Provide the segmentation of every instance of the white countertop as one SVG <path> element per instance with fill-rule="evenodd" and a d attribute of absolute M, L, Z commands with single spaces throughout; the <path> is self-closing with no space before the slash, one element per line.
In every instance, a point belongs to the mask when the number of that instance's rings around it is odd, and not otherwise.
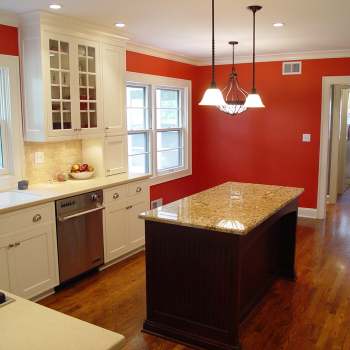
<path fill-rule="evenodd" d="M 69 316 L 13 295 L 6 293 L 9 296 L 15 299 L 15 301 L 0 308 L 0 350 L 102 350 L 120 350 L 124 342 L 124 336 Z"/>
<path fill-rule="evenodd" d="M 71 196 L 78 195 L 82 193 L 120 185 L 130 182 L 144 180 L 150 177 L 150 175 L 134 176 L 127 174 L 121 174 L 107 177 L 98 177 L 86 180 L 70 180 L 63 182 L 44 183 L 32 185 L 29 186 L 28 190 L 13 190 L 5 192 L 0 192 L 0 214 L 3 213 L 44 203 Z"/>

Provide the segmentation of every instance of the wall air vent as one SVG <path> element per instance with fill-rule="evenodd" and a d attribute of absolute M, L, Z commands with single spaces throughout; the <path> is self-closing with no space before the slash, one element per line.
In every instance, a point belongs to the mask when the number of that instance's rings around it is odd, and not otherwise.
<path fill-rule="evenodd" d="M 300 61 L 294 61 L 290 62 L 283 62 L 282 69 L 282 74 L 285 75 L 297 75 L 301 74 L 302 68 L 302 62 Z"/>

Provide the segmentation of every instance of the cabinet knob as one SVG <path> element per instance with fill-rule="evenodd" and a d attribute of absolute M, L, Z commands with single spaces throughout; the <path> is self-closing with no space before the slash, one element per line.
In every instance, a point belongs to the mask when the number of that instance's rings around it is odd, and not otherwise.
<path fill-rule="evenodd" d="M 113 196 L 114 201 L 115 200 L 119 198 L 119 194 L 118 193 L 114 193 Z"/>
<path fill-rule="evenodd" d="M 134 206 L 130 205 L 125 208 L 128 210 L 132 208 Z"/>
<path fill-rule="evenodd" d="M 105 127 L 105 130 L 109 130 L 109 127 Z"/>
<path fill-rule="evenodd" d="M 19 242 L 17 242 L 13 245 L 16 247 L 20 246 L 21 243 Z"/>
<path fill-rule="evenodd" d="M 143 190 L 142 189 L 141 187 L 137 187 L 136 190 L 137 193 L 139 193 Z"/>
<path fill-rule="evenodd" d="M 10 249 L 16 246 L 13 244 L 9 244 L 8 247 Z"/>
<path fill-rule="evenodd" d="M 39 222 L 42 218 L 43 217 L 39 214 L 37 214 L 33 216 L 33 221 L 34 223 Z"/>

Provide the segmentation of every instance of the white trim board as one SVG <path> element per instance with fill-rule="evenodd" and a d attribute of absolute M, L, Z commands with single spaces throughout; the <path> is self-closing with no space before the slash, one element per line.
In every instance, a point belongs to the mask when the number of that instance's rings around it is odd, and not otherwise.
<path fill-rule="evenodd" d="M 329 132 L 329 125 L 331 118 L 331 89 L 332 85 L 339 84 L 350 85 L 350 76 L 326 76 L 322 78 L 322 106 L 321 117 L 320 140 L 319 163 L 318 186 L 317 209 L 317 218 L 324 219 L 326 215 L 326 200 L 327 190 L 328 168 L 329 144 L 328 140 Z"/>
<path fill-rule="evenodd" d="M 298 210 L 298 217 L 309 218 L 313 219 L 317 219 L 317 209 L 311 208 L 307 208 L 299 207 Z"/>

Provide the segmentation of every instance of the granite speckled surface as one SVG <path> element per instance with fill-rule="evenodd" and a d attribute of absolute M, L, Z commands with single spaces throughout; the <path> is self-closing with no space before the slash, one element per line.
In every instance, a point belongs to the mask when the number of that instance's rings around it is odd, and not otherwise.
<path fill-rule="evenodd" d="M 161 222 L 191 227 L 206 229 L 243 235 L 246 234 L 270 217 L 284 206 L 300 196 L 304 190 L 300 188 L 231 182 L 228 182 L 223 184 L 166 205 L 139 215 L 145 220 Z"/>

